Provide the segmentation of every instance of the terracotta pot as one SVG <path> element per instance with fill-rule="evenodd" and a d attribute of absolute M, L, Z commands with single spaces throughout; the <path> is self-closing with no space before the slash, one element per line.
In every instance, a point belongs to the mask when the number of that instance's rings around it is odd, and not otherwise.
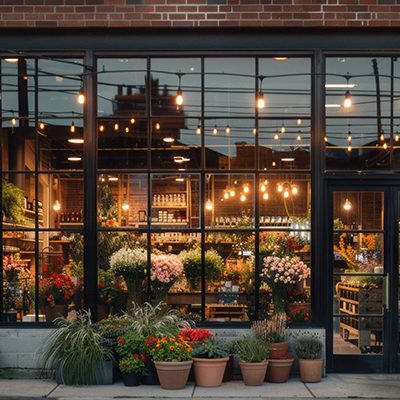
<path fill-rule="evenodd" d="M 263 384 L 264 382 L 268 364 L 268 361 L 258 362 L 256 363 L 240 361 L 240 366 L 243 379 L 245 385 L 252 386 L 258 386 Z"/>
<path fill-rule="evenodd" d="M 97 320 L 99 321 L 107 318 L 109 314 L 110 308 L 108 304 L 105 304 L 101 303 L 97 305 Z"/>
<path fill-rule="evenodd" d="M 269 357 L 269 358 L 274 359 L 278 359 L 284 357 L 288 354 L 288 342 L 286 341 L 287 342 L 272 343 L 271 346 Z"/>
<path fill-rule="evenodd" d="M 190 370 L 192 365 L 192 360 L 187 361 L 177 362 L 167 362 L 155 361 L 157 372 L 161 387 L 164 389 L 170 390 L 183 389 L 186 385 L 189 375 Z"/>
<path fill-rule="evenodd" d="M 208 387 L 215 387 L 221 385 L 225 370 L 229 357 L 214 359 L 198 358 L 193 358 L 194 375 L 196 384 L 199 386 Z"/>
<path fill-rule="evenodd" d="M 68 313 L 68 306 L 66 305 L 56 305 L 52 306 L 46 305 L 44 308 L 44 312 L 46 317 L 46 321 L 49 322 L 55 321 L 53 320 L 57 318 L 61 316 L 66 317 Z"/>
<path fill-rule="evenodd" d="M 122 376 L 123 381 L 125 386 L 139 386 L 140 384 L 140 378 L 141 378 L 140 374 L 136 373 L 123 373 Z"/>
<path fill-rule="evenodd" d="M 288 359 L 272 359 L 268 360 L 269 362 L 267 370 L 267 381 L 275 383 L 282 383 L 287 381 L 289 377 L 294 359 L 290 358 Z"/>
<path fill-rule="evenodd" d="M 150 359 L 145 360 L 146 371 L 146 375 L 143 375 L 141 380 L 142 384 L 147 385 L 159 385 L 160 383 L 158 377 L 156 368 L 154 363 L 155 362 Z"/>
<path fill-rule="evenodd" d="M 322 377 L 322 373 L 323 359 L 299 359 L 300 378 L 303 382 L 307 383 L 311 383 L 320 382 Z"/>

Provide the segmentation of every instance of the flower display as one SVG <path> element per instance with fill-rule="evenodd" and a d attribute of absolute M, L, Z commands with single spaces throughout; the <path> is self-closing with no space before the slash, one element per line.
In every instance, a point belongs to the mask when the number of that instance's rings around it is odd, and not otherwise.
<path fill-rule="evenodd" d="M 290 322 L 300 322 L 307 321 L 311 320 L 311 313 L 309 305 L 305 306 L 304 304 L 300 303 L 299 304 L 295 304 L 290 307 L 289 308 L 287 314 L 287 321 Z"/>
<path fill-rule="evenodd" d="M 123 247 L 111 255 L 110 260 L 110 264 L 111 270 L 114 274 L 118 276 L 120 275 L 124 276 L 132 274 L 136 272 L 144 272 L 146 268 L 147 264 L 147 253 L 145 249 L 141 248 L 137 248 L 131 249 Z"/>
<path fill-rule="evenodd" d="M 151 258 L 151 281 L 158 281 L 166 284 L 173 283 L 183 272 L 183 265 L 181 260 L 177 255 L 163 254 L 157 255 L 153 254 Z"/>
<path fill-rule="evenodd" d="M 73 282 L 69 276 L 65 274 L 53 274 L 46 278 L 42 279 L 39 284 L 39 289 L 40 297 L 44 305 L 54 306 L 57 305 L 68 305 L 72 302 L 72 298 L 74 294 L 75 290 L 75 286 Z"/>
<path fill-rule="evenodd" d="M 260 253 L 270 253 L 278 257 L 293 257 L 296 251 L 301 250 L 305 246 L 306 242 L 304 239 L 297 235 L 290 235 L 287 233 L 265 232 L 260 232 Z"/>
<path fill-rule="evenodd" d="M 179 337 L 189 342 L 197 343 L 210 338 L 214 335 L 208 330 L 206 329 L 184 329 L 179 332 Z"/>
<path fill-rule="evenodd" d="M 127 356 L 122 357 L 119 362 L 119 368 L 122 373 L 130 374 L 131 373 L 137 373 L 141 375 L 145 375 L 146 373 L 146 365 L 145 363 L 147 359 L 145 355 L 144 354 L 134 353 L 134 354 Z"/>
<path fill-rule="evenodd" d="M 192 347 L 189 342 L 188 342 L 179 336 L 177 337 L 164 336 L 158 340 L 155 346 L 151 350 L 153 357 L 154 361 L 186 361 L 192 359 Z"/>
<path fill-rule="evenodd" d="M 18 256 L 8 255 L 5 256 L 3 256 L 3 270 L 7 272 L 8 271 L 14 270 L 19 271 L 27 267 L 27 263 L 20 261 Z"/>

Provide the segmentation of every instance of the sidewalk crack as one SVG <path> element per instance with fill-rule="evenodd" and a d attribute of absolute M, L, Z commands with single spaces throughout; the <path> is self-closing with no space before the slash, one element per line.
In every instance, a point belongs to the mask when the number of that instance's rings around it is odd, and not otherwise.
<path fill-rule="evenodd" d="M 55 384 L 57 385 L 51 390 L 49 391 L 51 392 L 47 393 L 48 394 L 42 397 L 44 398 L 48 398 L 59 386 L 59 384 Z"/>
<path fill-rule="evenodd" d="M 313 398 L 317 398 L 316 397 L 309 387 L 308 387 L 306 383 L 303 383 L 308 392 L 310 393 Z"/>

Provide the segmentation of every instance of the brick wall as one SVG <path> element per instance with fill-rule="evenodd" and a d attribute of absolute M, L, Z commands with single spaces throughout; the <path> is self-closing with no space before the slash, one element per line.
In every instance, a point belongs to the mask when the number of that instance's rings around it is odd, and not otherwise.
<path fill-rule="evenodd" d="M 400 26 L 400 0 L 0 0 L 0 27 L 39 27 L 43 28 L 62 27 L 218 27 L 303 27 L 377 27 Z"/>

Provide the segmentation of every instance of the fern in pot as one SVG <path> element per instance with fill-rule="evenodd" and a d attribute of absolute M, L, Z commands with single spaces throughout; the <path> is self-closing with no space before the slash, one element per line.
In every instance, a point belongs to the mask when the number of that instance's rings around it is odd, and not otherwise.
<path fill-rule="evenodd" d="M 300 377 L 303 382 L 308 383 L 320 382 L 322 377 L 322 369 L 323 365 L 322 350 L 323 346 L 321 341 L 317 339 L 310 336 L 311 337 L 305 337 L 298 339 L 295 346 L 295 350 L 299 360 Z"/>
<path fill-rule="evenodd" d="M 266 342 L 251 335 L 244 337 L 235 343 L 235 351 L 238 355 L 240 359 L 240 366 L 244 382 L 245 385 L 252 386 L 257 386 L 262 385 L 265 379 L 268 364 L 269 344 Z"/>
<path fill-rule="evenodd" d="M 89 312 L 78 312 L 76 319 L 68 319 L 61 317 L 54 320 L 58 328 L 51 334 L 46 341 L 42 357 L 42 364 L 45 371 L 55 370 L 57 382 L 69 385 L 81 385 L 112 384 L 113 357 L 112 352 L 104 343 L 103 339 L 91 321 Z"/>

